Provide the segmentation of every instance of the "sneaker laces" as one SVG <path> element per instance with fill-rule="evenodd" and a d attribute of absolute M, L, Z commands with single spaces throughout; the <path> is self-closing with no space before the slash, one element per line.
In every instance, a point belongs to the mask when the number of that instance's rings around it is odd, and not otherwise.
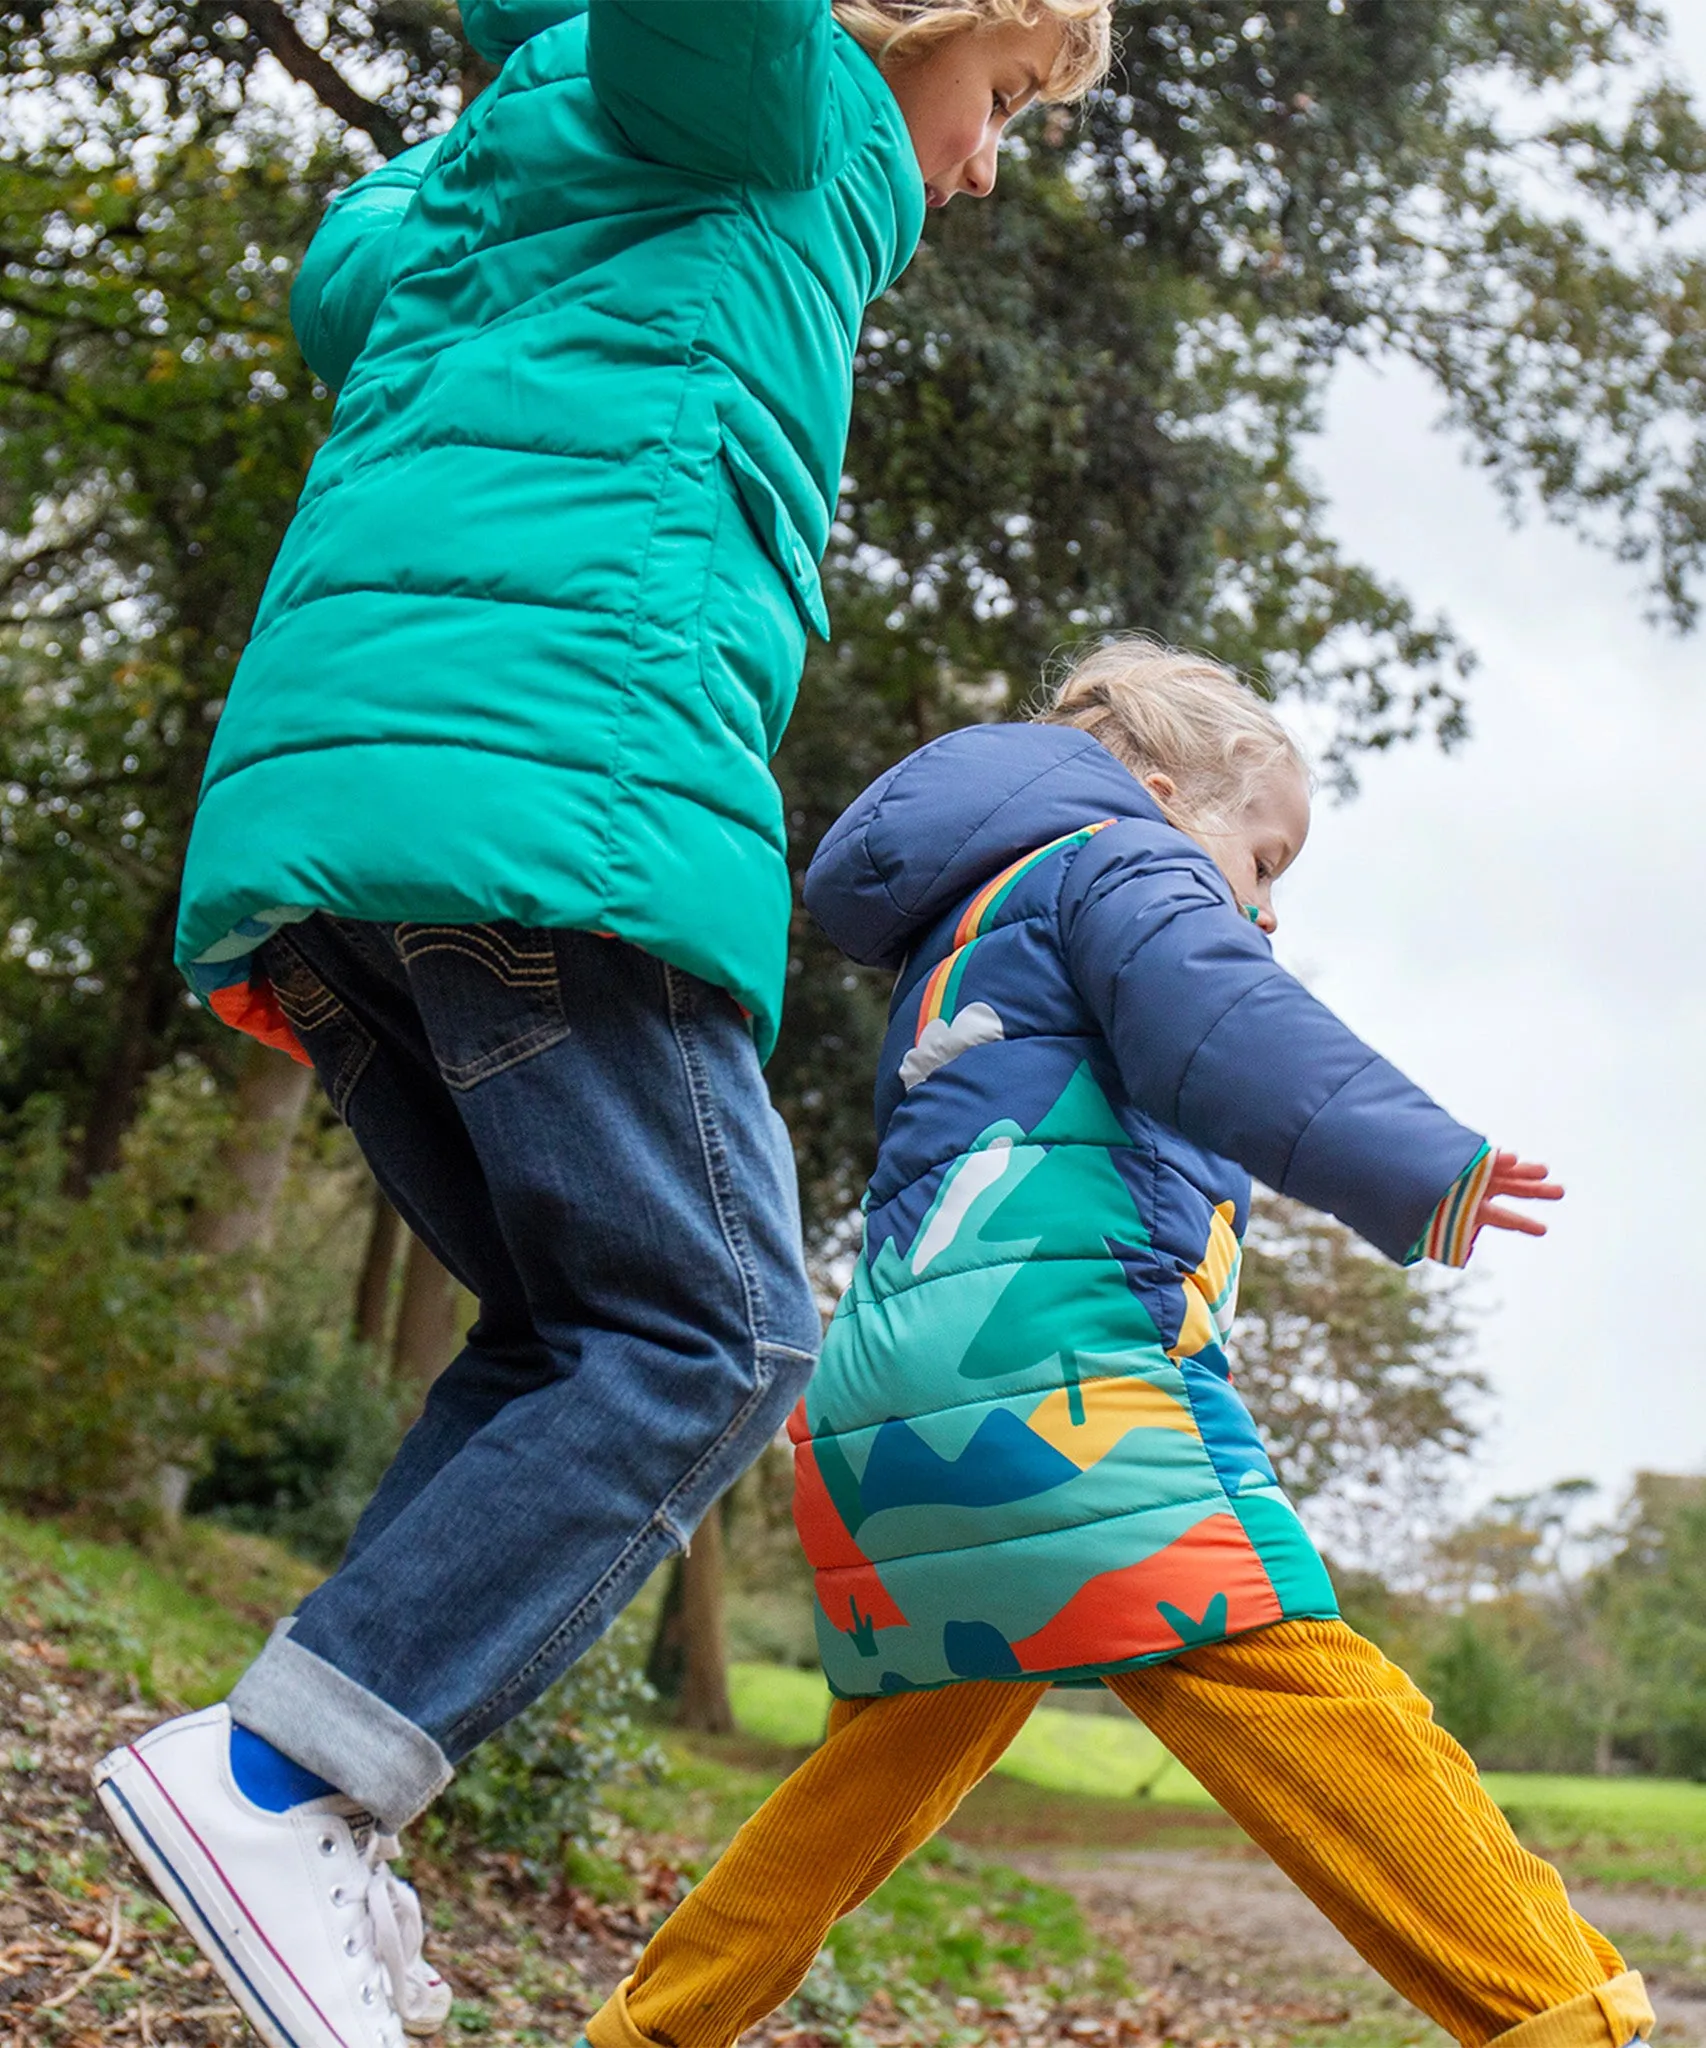
<path fill-rule="evenodd" d="M 452 2000 L 449 1986 L 423 1955 L 424 1925 L 418 1893 L 392 1870 L 389 1863 L 400 1851 L 398 1838 L 374 1829 L 360 1851 L 368 1872 L 365 1904 L 373 1931 L 375 1952 L 388 1980 L 394 2004 L 406 2031 L 415 2036 L 436 2032 L 448 2014 Z"/>

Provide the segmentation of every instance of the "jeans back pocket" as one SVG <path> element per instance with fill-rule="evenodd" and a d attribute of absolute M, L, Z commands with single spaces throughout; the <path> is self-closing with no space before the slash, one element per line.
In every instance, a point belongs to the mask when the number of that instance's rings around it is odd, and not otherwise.
<path fill-rule="evenodd" d="M 394 942 L 442 1078 L 453 1090 L 465 1091 L 566 1038 L 570 1029 L 564 1013 L 555 933 L 500 920 L 477 924 L 398 923 Z"/>
<path fill-rule="evenodd" d="M 375 1050 L 375 1039 L 297 949 L 287 933 L 276 933 L 256 955 L 255 968 L 268 979 L 283 1015 L 310 1058 L 337 1116 L 347 1123 L 349 1101 Z"/>

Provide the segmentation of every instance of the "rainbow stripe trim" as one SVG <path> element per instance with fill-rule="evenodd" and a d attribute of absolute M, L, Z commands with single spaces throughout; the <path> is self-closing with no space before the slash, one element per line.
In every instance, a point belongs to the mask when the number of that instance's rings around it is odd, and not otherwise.
<path fill-rule="evenodd" d="M 1407 1263 L 1426 1258 L 1454 1268 L 1466 1266 L 1473 1248 L 1476 1219 L 1494 1170 L 1495 1159 L 1491 1148 L 1484 1143 L 1474 1160 L 1443 1197 L 1410 1254 Z"/>
<path fill-rule="evenodd" d="M 1085 843 L 1096 833 L 1117 821 L 1109 818 L 1067 834 L 1021 857 L 983 886 L 969 902 L 954 931 L 952 948 L 931 972 L 925 983 L 913 1042 L 919 1042 L 929 1024 L 945 1016 L 951 1020 L 957 1007 L 959 989 L 972 945 L 989 930 L 1006 899 L 1031 870 L 1050 855 Z"/>

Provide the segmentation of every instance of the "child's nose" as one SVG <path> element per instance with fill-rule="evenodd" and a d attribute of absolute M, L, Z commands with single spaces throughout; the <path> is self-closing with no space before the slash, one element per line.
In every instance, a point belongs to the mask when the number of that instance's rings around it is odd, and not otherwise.
<path fill-rule="evenodd" d="M 997 174 L 999 134 L 992 128 L 986 135 L 978 150 L 962 166 L 962 189 L 975 198 L 988 197 L 995 187 Z"/>

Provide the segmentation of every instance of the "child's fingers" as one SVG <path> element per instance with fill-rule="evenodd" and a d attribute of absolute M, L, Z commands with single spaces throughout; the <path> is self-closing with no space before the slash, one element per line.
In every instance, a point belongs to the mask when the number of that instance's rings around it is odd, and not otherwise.
<path fill-rule="evenodd" d="M 1489 1184 L 1487 1192 L 1489 1198 L 1507 1197 L 1524 1200 L 1557 1200 L 1562 1198 L 1565 1191 L 1561 1183 L 1546 1181 L 1515 1181 L 1495 1176 Z"/>
<path fill-rule="evenodd" d="M 1517 1211 L 1484 1203 L 1478 1219 L 1478 1227 L 1490 1227 L 1535 1236 L 1547 1235 L 1547 1226 L 1536 1218 Z"/>
<path fill-rule="evenodd" d="M 1565 1193 L 1562 1185 L 1548 1180 L 1548 1169 L 1544 1164 L 1519 1160 L 1513 1154 L 1499 1154 L 1488 1187 L 1488 1197 L 1511 1196 L 1524 1199 L 1557 1200 Z"/>

